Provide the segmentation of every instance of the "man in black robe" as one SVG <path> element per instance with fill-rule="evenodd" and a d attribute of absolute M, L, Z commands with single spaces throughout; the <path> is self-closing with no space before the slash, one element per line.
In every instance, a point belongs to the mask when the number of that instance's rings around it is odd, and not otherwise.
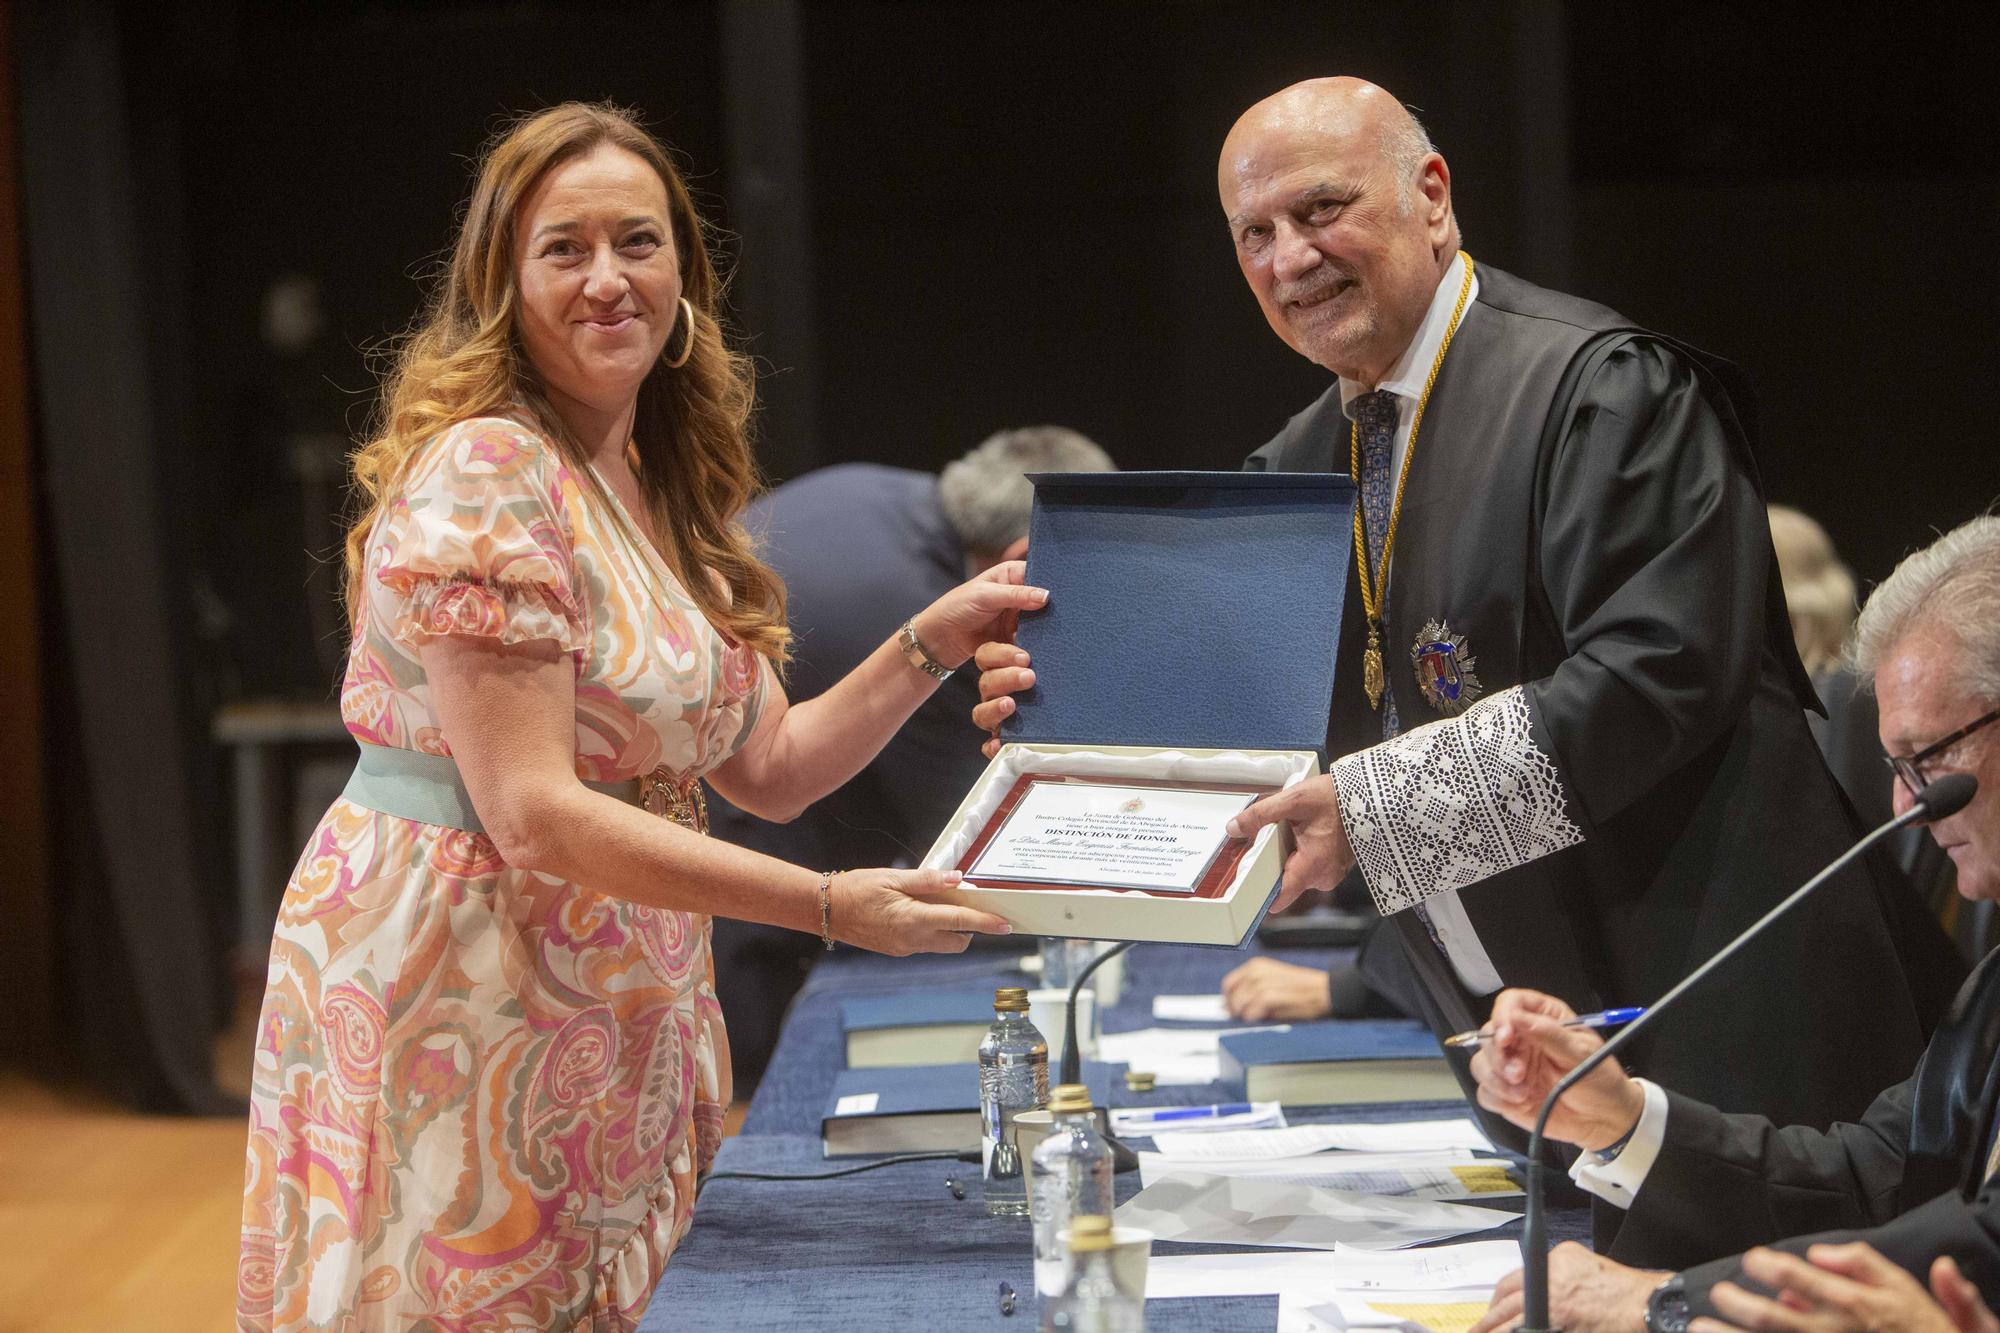
<path fill-rule="evenodd" d="M 1248 461 L 1274 471 L 1357 470 L 1370 575 L 1390 571 L 1378 600 L 1359 566 L 1346 591 L 1298 589 L 1301 614 L 1338 597 L 1345 610 L 1327 741 L 1333 772 L 1257 803 L 1239 819 L 1244 832 L 1282 818 L 1298 843 L 1284 870 L 1285 896 L 1330 887 L 1355 865 L 1401 940 L 1429 1019 L 1440 1034 L 1476 1026 L 1502 985 L 1534 986 L 1585 1010 L 1649 1002 L 1844 847 L 1858 831 L 1806 728 L 1804 708 L 1818 706 L 1792 645 L 1748 442 L 1748 399 L 1728 367 L 1586 301 L 1537 288 L 1461 253 L 1446 164 L 1394 97 L 1354 79 L 1295 85 L 1250 109 L 1227 136 L 1218 179 L 1240 266 L 1278 336 L 1340 379 Z M 1908 1071 L 1964 969 L 1933 922 L 1864 868 L 1833 884 L 1636 1053 L 1648 1072 L 1717 1105 L 1818 1126 L 1859 1112 L 1879 1089 Z M 978 725 L 995 728 L 1031 677 L 1018 647 L 985 645 Z M 1368 648 L 1380 655 L 1382 694 L 1368 698 Z"/>

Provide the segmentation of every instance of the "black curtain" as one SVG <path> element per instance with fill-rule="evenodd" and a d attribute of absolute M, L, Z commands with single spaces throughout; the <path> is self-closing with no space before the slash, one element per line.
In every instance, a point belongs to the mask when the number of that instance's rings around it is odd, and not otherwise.
<path fill-rule="evenodd" d="M 135 154 L 117 16 L 102 0 L 19 8 L 17 43 L 29 338 L 47 533 L 50 778 L 61 992 L 80 1066 L 124 1100 L 147 1109 L 223 1113 L 238 1109 L 215 1087 L 209 1047 L 227 990 L 216 946 L 213 896 L 200 891 L 187 693 L 179 688 L 171 553 L 178 545 L 161 482 L 186 444 L 167 428 L 173 403 L 163 401 L 154 328 L 162 277 L 178 264 L 170 212 L 147 197 Z"/>

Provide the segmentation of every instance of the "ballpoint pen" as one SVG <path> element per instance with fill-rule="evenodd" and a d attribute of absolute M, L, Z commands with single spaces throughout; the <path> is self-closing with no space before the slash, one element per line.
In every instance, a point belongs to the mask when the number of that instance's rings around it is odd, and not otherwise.
<path fill-rule="evenodd" d="M 1202 1119 L 1211 1119 L 1254 1112 L 1257 1108 L 1253 1105 L 1245 1103 L 1192 1107 L 1168 1107 L 1134 1111 L 1130 1119 L 1147 1123 L 1158 1123 Z"/>
<path fill-rule="evenodd" d="M 1645 1013 L 1644 1007 L 1628 1007 L 1575 1016 L 1560 1023 L 1562 1027 L 1594 1029 L 1624 1025 L 1635 1021 Z M 1443 1046 L 1462 1049 L 1475 1049 L 1483 1043 L 1492 1040 L 1495 1032 L 1490 1028 L 1462 1032 L 1444 1039 Z"/>

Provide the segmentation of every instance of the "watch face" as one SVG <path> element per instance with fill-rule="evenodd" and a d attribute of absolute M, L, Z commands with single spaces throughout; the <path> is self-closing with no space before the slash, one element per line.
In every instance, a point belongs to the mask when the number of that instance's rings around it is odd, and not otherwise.
<path fill-rule="evenodd" d="M 1658 1286 L 1649 1297 L 1646 1318 L 1646 1327 L 1654 1333 L 1687 1333 L 1690 1319 L 1683 1278 L 1677 1273 Z"/>

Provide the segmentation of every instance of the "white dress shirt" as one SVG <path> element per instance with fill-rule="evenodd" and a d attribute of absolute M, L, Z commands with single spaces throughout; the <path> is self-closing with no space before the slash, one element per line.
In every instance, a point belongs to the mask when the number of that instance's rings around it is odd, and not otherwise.
<path fill-rule="evenodd" d="M 1570 1176 L 1584 1190 L 1621 1208 L 1630 1208 L 1663 1146 L 1669 1103 L 1663 1088 L 1645 1079 L 1634 1079 L 1644 1092 L 1645 1106 L 1640 1119 L 1620 1152 L 1608 1163 L 1600 1153 L 1585 1150 L 1570 1168 Z"/>

